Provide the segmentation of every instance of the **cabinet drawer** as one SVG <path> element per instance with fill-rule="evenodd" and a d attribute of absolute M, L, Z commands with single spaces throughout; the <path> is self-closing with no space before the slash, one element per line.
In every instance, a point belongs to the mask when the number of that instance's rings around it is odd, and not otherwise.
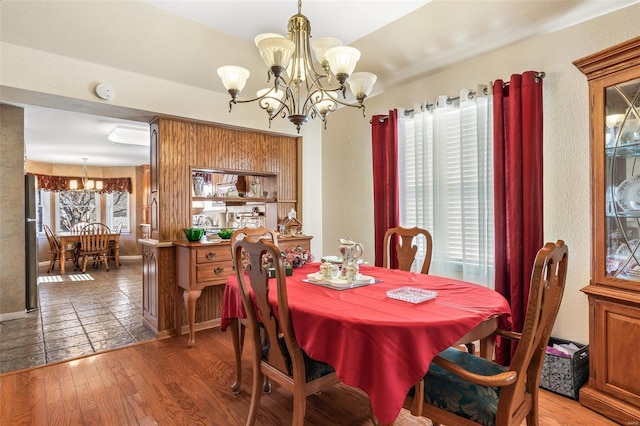
<path fill-rule="evenodd" d="M 231 261 L 231 255 L 230 250 L 228 244 L 223 246 L 217 246 L 205 247 L 196 249 L 196 264 L 209 263 L 216 262 Z"/>
<path fill-rule="evenodd" d="M 206 282 L 214 282 L 217 284 L 224 284 L 228 276 L 234 273 L 231 260 L 221 262 L 214 262 L 206 264 L 196 265 L 196 283 L 199 285 Z"/>

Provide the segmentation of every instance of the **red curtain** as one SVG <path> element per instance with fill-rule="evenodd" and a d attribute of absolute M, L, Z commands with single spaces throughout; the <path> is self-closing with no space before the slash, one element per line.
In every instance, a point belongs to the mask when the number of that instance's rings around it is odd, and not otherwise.
<path fill-rule="evenodd" d="M 496 274 L 495 289 L 506 297 L 512 307 L 512 329 L 518 332 L 522 330 L 529 292 L 529 285 L 535 255 L 543 243 L 543 132 L 542 78 L 537 78 L 536 72 L 526 72 L 521 75 L 513 75 L 507 85 L 501 80 L 495 81 L 493 89 L 495 231 L 495 252 Z M 509 364 L 516 345 L 505 339 L 501 339 L 496 350 L 496 361 L 504 365 Z"/>
<path fill-rule="evenodd" d="M 391 110 L 387 116 L 378 115 L 372 116 L 372 144 L 374 207 L 375 266 L 382 266 L 384 248 L 383 243 L 384 234 L 388 229 L 399 225 L 399 196 L 398 173 L 398 123 L 396 110 Z M 395 257 L 393 253 L 390 259 L 392 268 L 397 267 Z"/>

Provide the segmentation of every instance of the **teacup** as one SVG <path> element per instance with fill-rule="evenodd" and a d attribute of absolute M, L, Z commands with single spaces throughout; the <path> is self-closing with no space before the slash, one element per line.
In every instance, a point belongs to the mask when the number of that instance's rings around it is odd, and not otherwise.
<path fill-rule="evenodd" d="M 346 272 L 346 277 L 347 283 L 351 284 L 352 283 L 358 279 L 359 272 L 359 268 L 356 262 L 351 262 L 347 265 Z"/>

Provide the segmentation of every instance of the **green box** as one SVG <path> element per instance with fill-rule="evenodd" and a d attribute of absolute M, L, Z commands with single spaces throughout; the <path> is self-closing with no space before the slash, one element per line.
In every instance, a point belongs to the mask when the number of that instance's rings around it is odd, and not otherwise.
<path fill-rule="evenodd" d="M 293 268 L 290 266 L 285 266 L 285 275 L 287 276 L 291 276 L 293 272 Z M 271 278 L 275 278 L 275 268 L 268 268 L 269 276 Z"/>

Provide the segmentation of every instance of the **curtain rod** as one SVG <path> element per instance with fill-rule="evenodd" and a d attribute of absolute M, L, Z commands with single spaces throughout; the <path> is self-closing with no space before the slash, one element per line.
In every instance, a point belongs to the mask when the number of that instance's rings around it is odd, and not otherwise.
<path fill-rule="evenodd" d="M 535 78 L 536 82 L 545 78 L 546 73 L 542 71 L 535 74 Z M 449 105 L 455 101 L 460 99 L 459 95 L 458 97 L 448 97 L 446 101 L 447 105 Z M 404 115 L 408 116 L 414 112 L 414 109 L 404 109 Z M 379 117 L 379 121 L 383 122 L 388 119 L 388 115 L 384 115 Z M 476 93 L 474 90 L 469 93 L 469 99 L 473 99 Z M 433 108 L 434 104 L 427 104 L 423 107 L 426 109 Z M 509 86 L 510 82 L 503 83 L 503 88 Z M 483 91 L 483 94 L 486 95 L 488 94 L 488 90 L 486 87 Z"/>

